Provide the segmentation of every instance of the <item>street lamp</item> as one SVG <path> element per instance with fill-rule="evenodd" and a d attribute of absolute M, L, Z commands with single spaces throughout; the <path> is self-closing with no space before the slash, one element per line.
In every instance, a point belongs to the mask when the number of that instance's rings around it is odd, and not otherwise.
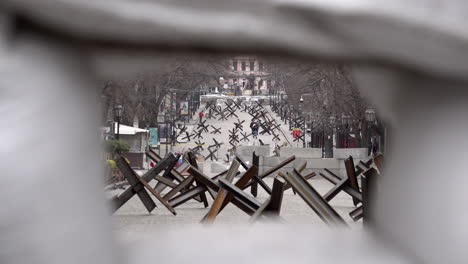
<path fill-rule="evenodd" d="M 372 137 L 373 139 L 372 131 L 373 133 L 372 126 L 375 122 L 376 118 L 375 110 L 372 108 L 367 108 L 365 111 L 365 118 L 367 122 L 367 129 L 368 133 L 367 137 L 368 149 L 368 154 L 369 156 L 372 152 L 373 146 Z"/>
<path fill-rule="evenodd" d="M 170 137 L 169 133 L 170 133 L 169 127 L 169 123 L 171 118 L 169 114 L 169 113 L 166 112 L 164 117 L 165 121 L 165 128 L 166 132 L 165 134 L 166 138 L 165 147 L 165 155 L 167 155 L 168 151 L 168 141 Z"/>
<path fill-rule="evenodd" d="M 372 108 L 367 108 L 365 111 L 365 115 L 366 121 L 370 123 L 374 123 L 376 118 L 375 110 Z"/>
<path fill-rule="evenodd" d="M 303 124 L 302 131 L 302 135 L 301 135 L 303 139 L 303 148 L 306 148 L 306 138 L 305 133 L 306 135 L 305 126 L 305 120 L 303 112 L 304 110 L 303 106 L 304 100 L 302 96 L 302 94 L 299 101 L 300 103 L 300 110 L 302 118 Z"/>
<path fill-rule="evenodd" d="M 331 133 L 329 143 L 330 141 L 329 148 L 329 153 L 328 157 L 332 158 L 333 156 L 333 149 L 334 137 L 336 118 L 334 115 L 331 115 L 329 118 L 330 129 Z"/>
<path fill-rule="evenodd" d="M 118 140 L 120 139 L 119 134 L 120 136 L 120 123 L 123 110 L 123 109 L 122 105 L 118 104 L 120 105 L 115 106 L 114 110 L 116 118 L 117 118 L 117 130 L 116 139 Z"/>
<path fill-rule="evenodd" d="M 315 130 L 317 123 L 317 114 L 314 115 L 313 112 L 310 117 L 310 147 L 312 148 L 316 147 L 314 135 L 315 135 Z"/>
<path fill-rule="evenodd" d="M 283 93 L 281 93 L 279 98 L 277 99 L 279 99 L 280 113 L 281 120 L 284 121 L 283 110 L 284 105 L 283 102 Z"/>

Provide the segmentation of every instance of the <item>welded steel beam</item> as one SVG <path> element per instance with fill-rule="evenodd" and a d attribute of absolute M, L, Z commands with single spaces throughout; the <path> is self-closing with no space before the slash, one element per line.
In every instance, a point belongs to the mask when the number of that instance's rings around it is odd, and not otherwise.
<path fill-rule="evenodd" d="M 352 156 L 349 156 L 344 162 L 347 176 L 349 185 L 351 187 L 355 190 L 359 192 L 360 190 L 358 182 L 357 175 L 355 169 L 354 162 Z M 360 202 L 355 198 L 353 196 L 353 202 L 355 206 Z"/>
<path fill-rule="evenodd" d="M 343 179 L 329 171 L 330 170 L 325 169 L 325 171 L 319 173 L 321 176 L 330 182 L 335 185 L 337 185 L 341 183 Z M 341 186 L 341 190 L 342 190 L 351 196 L 359 201 L 362 201 L 362 197 L 361 193 L 355 190 L 348 184 L 344 184 Z"/>
<path fill-rule="evenodd" d="M 261 205 L 261 203 L 259 202 L 253 197 L 244 192 L 239 188 L 225 179 L 220 178 L 218 181 L 221 187 L 231 193 L 237 198 L 246 204 L 250 207 L 255 209 L 256 211 Z"/>
<path fill-rule="evenodd" d="M 252 166 L 257 168 L 258 169 L 259 169 L 259 155 L 256 155 L 255 150 L 252 154 Z M 258 183 L 256 182 L 251 185 L 251 194 L 255 197 L 257 197 L 258 193 Z M 258 171 L 257 171 L 254 177 L 257 177 L 258 175 Z"/>
<path fill-rule="evenodd" d="M 362 205 L 356 208 L 348 214 L 350 215 L 350 216 L 355 222 L 361 219 L 362 217 L 363 219 L 363 207 Z"/>
<path fill-rule="evenodd" d="M 295 160 L 295 156 L 291 156 L 280 163 L 276 166 L 272 168 L 271 168 L 260 175 L 257 177 L 260 179 L 262 179 L 270 175 L 284 167 L 286 165 L 290 163 Z M 250 187 L 253 183 L 254 182 L 250 182 L 247 187 Z"/>
<path fill-rule="evenodd" d="M 162 176 L 162 178 L 165 178 L 169 180 L 175 179 L 171 172 L 178 161 L 180 155 L 177 155 L 175 159 L 170 162 L 166 168 Z M 154 189 L 157 193 L 161 193 L 168 185 L 165 184 L 161 181 L 159 181 L 154 188 Z"/>
<path fill-rule="evenodd" d="M 176 157 L 174 155 L 170 154 L 164 159 L 142 176 L 142 177 L 145 182 L 149 182 L 168 166 Z M 130 188 L 127 189 L 122 193 L 116 197 L 115 196 L 112 200 L 114 211 L 118 209 L 135 195 L 136 193 L 134 189 L 130 187 Z"/>
<path fill-rule="evenodd" d="M 295 168 L 293 171 L 287 173 L 285 179 L 296 191 L 302 198 L 313 210 L 326 224 L 333 225 L 346 226 L 345 222 L 342 218 L 322 197 L 300 174 Z"/>
<path fill-rule="evenodd" d="M 154 196 L 174 215 L 176 215 L 177 214 L 173 207 L 164 199 L 160 196 L 160 194 L 155 191 L 151 186 L 140 177 L 139 176 L 135 174 L 136 177 L 140 183 L 144 185 L 147 190 Z"/>
<path fill-rule="evenodd" d="M 136 174 L 130 166 L 124 157 L 120 157 L 117 161 L 117 166 L 123 174 L 125 178 L 126 178 L 130 185 L 130 188 L 136 193 L 143 204 L 150 214 L 151 212 L 156 206 L 154 202 L 144 188 L 144 185 L 141 183 Z"/>
<path fill-rule="evenodd" d="M 186 192 L 183 193 L 174 197 L 170 200 L 168 201 L 171 206 L 175 208 L 176 207 L 197 196 L 207 191 L 206 187 L 204 186 L 199 186 L 192 188 Z"/>
<path fill-rule="evenodd" d="M 208 213 L 206 220 L 207 223 L 213 223 L 216 218 L 216 217 L 220 211 L 226 197 L 227 193 L 227 191 L 222 188 L 218 191 L 218 192 L 216 197 Z M 231 182 L 232 182 L 235 176 L 238 171 L 240 164 L 237 160 L 233 160 L 227 174 L 225 178 L 226 181 Z"/>

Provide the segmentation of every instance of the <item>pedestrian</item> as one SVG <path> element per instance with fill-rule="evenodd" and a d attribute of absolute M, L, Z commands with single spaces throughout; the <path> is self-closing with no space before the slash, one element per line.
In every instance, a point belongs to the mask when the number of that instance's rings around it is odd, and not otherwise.
<path fill-rule="evenodd" d="M 199 114 L 200 121 L 201 123 L 204 115 L 203 111 L 200 111 Z"/>
<path fill-rule="evenodd" d="M 257 121 L 253 119 L 252 120 L 250 124 L 250 127 L 252 131 L 252 136 L 255 138 L 257 138 L 258 133 L 259 129 L 259 125 Z"/>

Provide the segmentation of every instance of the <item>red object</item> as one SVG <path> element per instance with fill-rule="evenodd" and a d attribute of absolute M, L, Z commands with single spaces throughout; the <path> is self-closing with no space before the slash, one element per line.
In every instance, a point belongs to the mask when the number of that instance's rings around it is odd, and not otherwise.
<path fill-rule="evenodd" d="M 200 117 L 203 117 L 204 115 L 203 111 L 202 113 L 201 111 L 199 114 Z"/>
<path fill-rule="evenodd" d="M 294 129 L 292 132 L 293 139 L 294 138 L 296 138 L 301 137 L 302 131 L 299 129 Z"/>
<path fill-rule="evenodd" d="M 151 160 L 150 165 L 151 168 L 154 167 L 155 164 L 154 164 Z"/>

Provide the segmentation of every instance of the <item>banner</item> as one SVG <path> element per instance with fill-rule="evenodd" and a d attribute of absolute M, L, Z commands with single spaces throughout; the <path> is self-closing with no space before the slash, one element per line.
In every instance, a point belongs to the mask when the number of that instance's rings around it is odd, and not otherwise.
<path fill-rule="evenodd" d="M 180 104 L 180 108 L 181 112 L 180 110 L 181 115 L 187 115 L 189 114 L 188 107 L 188 102 L 181 102 Z"/>
<path fill-rule="evenodd" d="M 152 146 L 157 146 L 159 144 L 158 135 L 158 128 L 150 128 L 148 129 L 150 134 L 149 139 L 149 145 Z"/>

